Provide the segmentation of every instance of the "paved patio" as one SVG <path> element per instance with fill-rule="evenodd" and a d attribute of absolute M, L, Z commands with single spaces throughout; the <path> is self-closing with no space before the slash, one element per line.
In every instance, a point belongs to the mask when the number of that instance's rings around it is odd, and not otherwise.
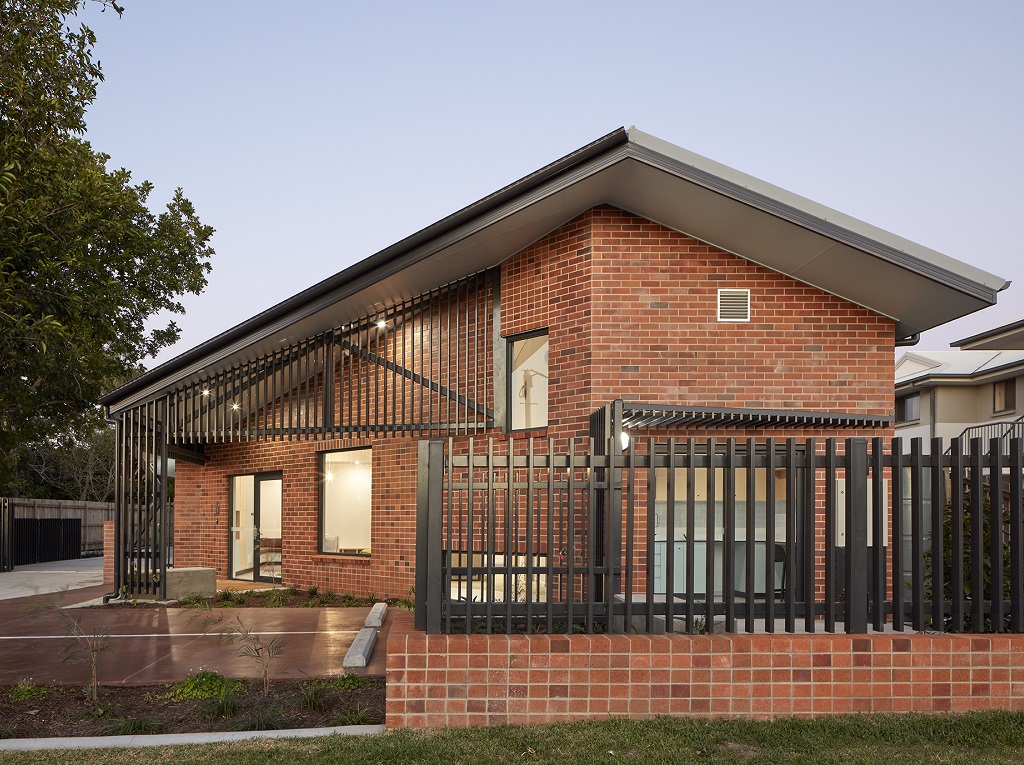
<path fill-rule="evenodd" d="M 13 684 L 25 678 L 39 684 L 83 684 L 88 676 L 87 665 L 62 661 L 68 642 L 68 619 L 51 607 L 56 604 L 65 606 L 64 614 L 78 621 L 85 634 L 108 631 L 110 649 L 100 656 L 99 677 L 103 684 L 145 684 L 175 682 L 201 666 L 235 677 L 259 677 L 259 668 L 253 660 L 240 656 L 238 646 L 226 643 L 223 633 L 240 622 L 268 640 L 279 636 L 286 642 L 274 678 L 297 678 L 344 674 L 343 658 L 369 612 L 368 608 L 251 608 L 217 609 L 211 612 L 186 609 L 104 607 L 72 607 L 97 600 L 110 589 L 100 584 L 44 594 L 14 597 L 34 575 L 28 566 L 0 574 L 0 684 Z M 384 676 L 386 639 L 391 620 L 390 615 L 380 631 L 368 668 L 357 670 L 359 675 Z M 211 617 L 223 619 L 219 624 L 209 624 Z"/>

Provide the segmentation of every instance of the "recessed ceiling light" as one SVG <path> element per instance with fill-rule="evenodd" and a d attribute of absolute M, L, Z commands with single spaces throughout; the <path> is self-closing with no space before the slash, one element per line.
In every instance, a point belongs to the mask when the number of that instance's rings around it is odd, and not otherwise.
<path fill-rule="evenodd" d="M 386 325 L 387 324 L 385 320 L 381 319 L 376 322 L 376 326 L 380 329 L 385 329 Z"/>
<path fill-rule="evenodd" d="M 209 389 L 204 388 L 202 391 L 202 395 L 204 396 L 208 396 L 210 393 Z"/>

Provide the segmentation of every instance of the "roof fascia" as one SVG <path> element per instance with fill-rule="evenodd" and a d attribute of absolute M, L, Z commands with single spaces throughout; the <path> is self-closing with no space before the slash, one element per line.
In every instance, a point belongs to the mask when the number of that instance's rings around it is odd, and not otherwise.
<path fill-rule="evenodd" d="M 834 240 L 850 246 L 991 304 L 996 303 L 996 294 L 1009 286 L 1010 282 L 822 205 L 633 129 L 629 133 L 633 156 L 655 166 L 685 178 L 691 182 Z"/>

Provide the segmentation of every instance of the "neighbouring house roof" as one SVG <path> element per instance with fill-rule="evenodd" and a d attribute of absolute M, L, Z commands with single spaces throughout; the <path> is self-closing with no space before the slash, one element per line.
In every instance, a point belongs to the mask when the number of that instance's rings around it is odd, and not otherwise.
<path fill-rule="evenodd" d="M 908 352 L 898 360 L 895 371 L 896 387 L 931 385 L 942 383 L 976 383 L 981 380 L 992 381 L 1019 374 L 1024 367 L 1024 351 L 962 351 Z"/>
<path fill-rule="evenodd" d="M 161 365 L 100 399 L 113 411 L 157 395 L 176 386 L 373 313 L 375 306 L 393 304 L 498 264 L 591 207 L 608 204 L 643 217 L 851 301 L 894 320 L 897 338 L 907 337 L 996 303 L 997 293 L 1009 285 L 1005 280 L 632 128 L 619 129 L 377 253 Z"/>
<path fill-rule="evenodd" d="M 951 346 L 961 348 L 965 350 L 1024 350 L 1024 318 L 951 343 Z"/>

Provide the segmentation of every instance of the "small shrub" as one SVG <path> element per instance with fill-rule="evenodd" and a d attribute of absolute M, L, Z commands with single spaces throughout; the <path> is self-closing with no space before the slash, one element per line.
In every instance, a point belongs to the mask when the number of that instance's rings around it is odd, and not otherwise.
<path fill-rule="evenodd" d="M 311 585 L 307 590 L 307 595 L 310 599 L 317 598 L 319 594 L 319 589 L 317 585 Z"/>
<path fill-rule="evenodd" d="M 293 597 L 298 595 L 300 591 L 296 586 L 290 586 L 283 591 L 290 597 Z"/>
<path fill-rule="evenodd" d="M 160 721 L 152 717 L 145 717 L 133 718 L 114 718 L 100 727 L 100 734 L 106 736 L 125 736 L 154 734 L 160 731 L 163 725 Z"/>
<path fill-rule="evenodd" d="M 218 605 L 222 607 L 239 607 L 245 604 L 245 596 L 241 593 L 228 590 L 223 590 L 218 593 Z"/>
<path fill-rule="evenodd" d="M 16 730 L 13 726 L 5 725 L 0 725 L 0 739 L 8 739 L 16 737 Z"/>
<path fill-rule="evenodd" d="M 204 716 L 214 718 L 232 717 L 237 712 L 240 702 L 238 689 L 237 685 L 225 684 L 221 688 L 220 692 L 217 697 L 209 700 L 201 708 L 200 713 Z"/>
<path fill-rule="evenodd" d="M 352 691 L 364 688 L 373 685 L 375 681 L 353 674 L 347 674 L 339 677 L 331 678 L 326 681 L 332 688 L 343 691 Z"/>
<path fill-rule="evenodd" d="M 372 707 L 364 707 L 360 706 L 341 715 L 337 719 L 336 724 L 341 726 L 346 725 L 366 725 L 377 724 L 379 720 L 377 712 Z"/>
<path fill-rule="evenodd" d="M 272 590 L 266 597 L 266 603 L 267 607 L 276 608 L 283 606 L 288 597 L 285 591 L 281 590 Z"/>
<path fill-rule="evenodd" d="M 263 707 L 259 707 L 240 721 L 237 728 L 243 731 L 276 730 L 286 728 L 290 722 L 282 710 L 278 705 L 270 705 Z"/>
<path fill-rule="evenodd" d="M 198 594 L 189 594 L 180 599 L 179 602 L 183 608 L 201 608 L 205 606 L 207 602 L 206 598 Z"/>
<path fill-rule="evenodd" d="M 11 688 L 8 695 L 11 700 L 22 700 L 41 699 L 45 697 L 48 690 L 44 687 L 36 685 L 27 680 L 20 680 L 17 685 Z"/>
<path fill-rule="evenodd" d="M 216 698 L 227 689 L 234 692 L 239 692 L 242 684 L 237 680 L 230 679 L 212 670 L 201 669 L 179 682 L 168 686 L 170 692 L 157 696 L 156 698 L 178 702 L 190 700 Z"/>
<path fill-rule="evenodd" d="M 302 695 L 301 706 L 313 711 L 321 712 L 327 707 L 327 696 L 331 686 L 330 682 L 320 679 L 312 679 L 300 684 L 300 690 Z"/>

